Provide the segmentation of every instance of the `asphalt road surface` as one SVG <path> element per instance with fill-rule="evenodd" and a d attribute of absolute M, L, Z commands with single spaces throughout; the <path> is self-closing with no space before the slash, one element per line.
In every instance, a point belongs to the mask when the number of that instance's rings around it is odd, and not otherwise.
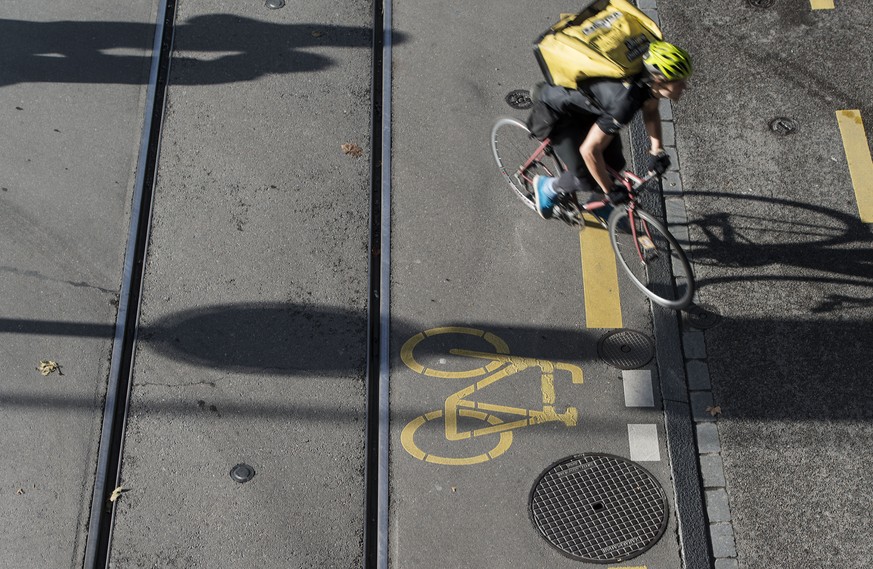
<path fill-rule="evenodd" d="M 619 272 L 613 282 L 604 230 L 543 221 L 512 195 L 494 165 L 488 138 L 497 116 L 525 117 L 504 98 L 541 80 L 530 42 L 573 5 L 550 2 L 533 7 L 487 1 L 392 5 L 391 81 L 381 93 L 379 24 L 369 3 L 289 4 L 273 11 L 260 2 L 178 0 L 159 135 L 151 211 L 125 421 L 120 426 L 120 497 L 110 503 L 98 495 L 105 397 L 111 391 L 119 297 L 126 289 L 124 265 L 141 163 L 158 2 L 118 5 L 100 0 L 43 6 L 12 0 L 0 7 L 0 379 L 1 507 L 8 526 L 0 535 L 0 565 L 25 569 L 83 567 L 94 533 L 92 503 L 105 510 L 110 530 L 97 558 L 116 568 L 175 567 L 596 567 L 561 554 L 538 533 L 529 513 L 532 489 L 547 468 L 572 454 L 609 455 L 643 467 L 664 500 L 663 527 L 639 555 L 607 564 L 617 568 L 865 567 L 873 561 L 868 371 L 871 367 L 871 189 L 870 14 L 857 4 L 821 0 L 727 3 L 640 0 L 640 6 L 659 19 L 667 38 L 692 52 L 696 73 L 682 102 L 661 107 L 674 164 L 664 183 L 665 208 L 654 195 L 646 205 L 666 218 L 691 255 L 708 321 L 652 308 Z M 386 298 L 388 374 L 387 534 L 378 535 L 364 505 L 378 485 L 371 462 L 373 352 L 371 307 Z M 625 371 L 605 361 L 597 345 L 612 331 L 633 331 L 651 345 L 651 357 Z M 371 246 L 373 196 L 390 210 L 390 241 Z M 371 266 L 390 271 L 390 290 L 371 291 Z M 645 145 L 638 125 L 622 135 L 629 157 Z M 243 484 L 230 475 L 240 463 L 252 467 Z"/>

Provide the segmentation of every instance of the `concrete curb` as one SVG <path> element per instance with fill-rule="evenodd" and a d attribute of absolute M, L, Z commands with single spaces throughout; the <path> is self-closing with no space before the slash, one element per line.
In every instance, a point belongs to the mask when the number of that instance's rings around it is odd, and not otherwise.
<path fill-rule="evenodd" d="M 685 374 L 695 434 L 699 470 L 702 478 L 710 543 L 716 569 L 734 569 L 738 567 L 736 549 L 729 500 L 721 455 L 721 449 L 717 423 L 718 410 L 712 393 L 708 366 L 704 332 L 690 326 L 684 320 L 681 344 L 685 362 Z M 693 258 L 689 252 L 690 244 L 687 213 L 683 196 L 684 190 L 675 135 L 676 131 L 671 103 L 665 99 L 661 105 L 662 126 L 665 149 L 673 160 L 672 169 L 663 176 L 663 195 L 668 229 L 686 251 L 693 266 Z M 639 8 L 660 25 L 656 0 L 638 0 Z"/>

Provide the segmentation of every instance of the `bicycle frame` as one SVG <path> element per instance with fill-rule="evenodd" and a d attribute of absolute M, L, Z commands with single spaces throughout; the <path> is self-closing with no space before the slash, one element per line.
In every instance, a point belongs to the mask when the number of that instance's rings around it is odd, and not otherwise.
<path fill-rule="evenodd" d="M 635 221 L 636 198 L 635 191 L 657 175 L 655 172 L 651 172 L 642 178 L 638 177 L 634 173 L 627 171 L 619 173 L 610 168 L 609 171 L 613 178 L 624 185 L 628 193 L 628 202 L 627 206 L 628 220 L 636 250 L 641 262 L 645 263 L 645 259 L 640 248 L 641 236 L 638 235 L 637 228 Z M 652 243 L 652 237 L 646 222 L 641 219 L 640 225 L 644 231 L 649 242 Z M 604 200 L 599 207 L 603 207 L 608 200 Z"/>
<path fill-rule="evenodd" d="M 541 142 L 537 149 L 524 164 L 521 165 L 516 173 L 516 175 L 521 177 L 527 184 L 532 185 L 534 179 L 527 175 L 528 171 L 534 163 L 538 163 L 543 164 L 541 158 L 546 155 L 554 156 L 554 152 L 551 146 L 551 142 L 549 138 L 547 138 Z M 543 166 L 547 171 L 549 170 Z"/>
<path fill-rule="evenodd" d="M 578 194 L 562 192 L 555 198 L 551 218 L 565 222 L 581 231 L 587 226 L 604 228 L 623 269 L 628 273 L 631 282 L 653 301 L 665 307 L 677 310 L 685 308 L 693 299 L 695 285 L 690 263 L 680 244 L 660 218 L 649 213 L 637 200 L 642 191 L 646 190 L 645 184 L 658 174 L 651 172 L 641 177 L 629 171 L 609 170 L 603 173 L 614 179 L 615 191 L 587 201 L 589 195 L 583 194 L 581 203 Z M 533 136 L 521 120 L 502 116 L 495 122 L 491 134 L 491 149 L 500 172 L 517 197 L 531 210 L 536 211 L 536 196 L 533 181 L 538 176 L 556 176 L 564 172 L 566 168 L 555 151 L 550 138 L 539 140 Z M 668 257 L 672 266 L 672 282 L 661 282 L 663 275 L 659 275 L 656 290 L 651 287 L 650 264 L 659 259 Z M 614 214 L 606 215 L 613 205 L 618 208 Z M 660 284 L 671 285 L 665 289 Z"/>

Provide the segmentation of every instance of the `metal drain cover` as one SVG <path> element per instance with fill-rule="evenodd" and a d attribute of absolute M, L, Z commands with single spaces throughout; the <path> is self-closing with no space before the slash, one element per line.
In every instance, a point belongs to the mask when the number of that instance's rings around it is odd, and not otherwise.
<path fill-rule="evenodd" d="M 533 104 L 531 97 L 530 91 L 526 90 L 514 90 L 505 96 L 505 100 L 509 106 L 515 109 L 523 110 L 531 108 Z"/>
<path fill-rule="evenodd" d="M 632 330 L 617 330 L 609 332 L 600 338 L 598 342 L 597 351 L 600 358 L 608 364 L 620 369 L 626 370 L 639 368 L 650 362 L 654 355 L 654 347 L 650 338 L 645 334 Z"/>
<path fill-rule="evenodd" d="M 796 131 L 797 125 L 795 121 L 789 118 L 783 117 L 777 117 L 769 122 L 769 129 L 774 133 L 780 136 L 786 136 Z"/>
<path fill-rule="evenodd" d="M 550 544 L 569 557 L 582 561 L 601 563 L 620 562 L 636 557 L 654 545 L 666 530 L 668 516 L 666 496 L 660 485 L 649 472 L 634 462 L 607 454 L 587 453 L 569 457 L 557 462 L 540 475 L 531 492 L 530 501 L 530 512 L 534 525 Z"/>

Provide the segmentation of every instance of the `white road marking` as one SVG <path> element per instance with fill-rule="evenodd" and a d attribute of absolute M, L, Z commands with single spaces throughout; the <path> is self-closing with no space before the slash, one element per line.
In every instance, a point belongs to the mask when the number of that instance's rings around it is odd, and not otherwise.
<path fill-rule="evenodd" d="M 651 370 L 626 370 L 622 372 L 625 402 L 626 407 L 654 407 L 654 402 L 652 378 L 652 374 Z"/>
<path fill-rule="evenodd" d="M 630 452 L 630 458 L 632 461 L 641 462 L 645 461 L 654 462 L 660 461 L 660 448 L 656 424 L 628 424 L 628 436 Z"/>

